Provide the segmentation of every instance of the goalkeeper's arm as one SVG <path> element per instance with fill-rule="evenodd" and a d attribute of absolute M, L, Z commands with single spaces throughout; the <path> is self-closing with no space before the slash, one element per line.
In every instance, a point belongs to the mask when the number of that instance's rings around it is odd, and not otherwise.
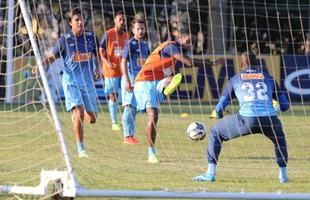
<path fill-rule="evenodd" d="M 278 96 L 278 99 L 277 100 L 273 100 L 273 105 L 276 110 L 277 111 L 281 111 L 283 112 L 289 109 L 289 103 L 287 98 L 285 94 L 284 93 L 280 93 Z"/>
<path fill-rule="evenodd" d="M 213 110 L 209 118 L 214 118 L 219 119 L 223 117 L 227 112 L 225 109 L 230 103 L 231 102 L 231 98 L 234 96 L 234 92 L 232 87 L 231 86 L 230 81 L 226 86 L 224 90 L 223 94 L 220 99 L 216 106 L 214 112 Z"/>
<path fill-rule="evenodd" d="M 290 105 L 286 94 L 282 91 L 280 91 L 280 89 L 278 85 L 279 84 L 275 84 L 275 89 L 274 94 L 273 96 L 275 100 L 273 100 L 273 105 L 277 111 L 281 111 L 283 112 L 287 110 L 288 110 Z"/>

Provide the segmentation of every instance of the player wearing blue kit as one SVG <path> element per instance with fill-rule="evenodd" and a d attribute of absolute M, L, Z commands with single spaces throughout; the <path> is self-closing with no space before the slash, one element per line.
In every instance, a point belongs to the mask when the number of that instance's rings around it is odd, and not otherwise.
<path fill-rule="evenodd" d="M 262 69 L 254 66 L 256 59 L 255 53 L 243 53 L 241 56 L 242 71 L 238 74 L 231 78 L 213 112 L 210 117 L 213 118 L 222 118 L 226 107 L 229 105 L 232 97 L 236 96 L 239 102 L 240 108 L 239 113 L 225 118 L 217 123 L 211 128 L 209 136 L 209 141 L 207 150 L 208 168 L 207 172 L 192 179 L 195 181 L 215 181 L 216 177 L 216 167 L 223 142 L 232 139 L 256 133 L 263 134 L 273 142 L 276 156 L 276 160 L 279 167 L 279 179 L 280 183 L 284 183 L 288 182 L 286 170 L 288 159 L 287 147 L 285 137 L 280 120 L 278 119 L 276 109 L 273 107 L 272 98 L 278 99 L 280 111 L 286 111 L 289 107 L 289 103 L 287 99 L 286 94 L 280 91 L 278 86 L 274 79 L 268 74 L 262 71 Z"/>
<path fill-rule="evenodd" d="M 69 23 L 72 29 L 73 30 L 60 37 L 57 43 L 50 54 L 43 61 L 44 68 L 48 68 L 49 64 L 55 61 L 57 58 L 62 57 L 64 61 L 64 70 L 62 84 L 64 89 L 66 109 L 73 112 L 73 132 L 74 132 L 77 144 L 78 156 L 81 157 L 88 157 L 84 146 L 83 139 L 84 137 L 83 122 L 84 120 L 95 124 L 98 110 L 97 105 L 96 94 L 94 84 L 94 75 L 93 71 L 95 67 L 94 64 L 95 60 L 93 55 L 97 55 L 98 46 L 97 48 L 98 41 L 95 34 L 84 30 L 84 23 L 81 8 L 74 8 L 70 14 Z M 99 70 L 96 66 L 96 76 L 99 77 Z M 32 73 L 36 73 L 37 69 L 35 66 Z"/>
<path fill-rule="evenodd" d="M 137 111 L 136 110 L 136 102 L 135 97 L 133 92 L 134 82 L 136 77 L 144 63 L 149 54 L 149 51 L 147 42 L 143 40 L 146 30 L 145 25 L 143 20 L 139 19 L 134 19 L 132 23 L 132 33 L 135 35 L 130 40 L 126 42 L 123 50 L 121 64 L 122 74 L 123 74 L 121 83 L 122 93 L 122 105 L 124 106 L 124 110 L 122 119 L 124 139 L 123 144 L 137 144 L 138 140 L 134 137 L 135 131 L 135 120 Z"/>

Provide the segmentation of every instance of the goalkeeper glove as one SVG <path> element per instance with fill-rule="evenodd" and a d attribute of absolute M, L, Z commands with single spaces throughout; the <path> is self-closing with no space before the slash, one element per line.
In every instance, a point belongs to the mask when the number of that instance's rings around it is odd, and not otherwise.
<path fill-rule="evenodd" d="M 213 110 L 210 116 L 210 118 L 219 119 L 223 117 L 223 113 L 222 112 L 220 113 L 216 112 L 216 110 Z M 225 110 L 224 113 L 224 115 L 226 115 L 230 112 L 226 110 Z"/>
<path fill-rule="evenodd" d="M 272 104 L 274 108 L 276 111 L 276 112 L 280 113 L 278 112 L 281 112 L 280 105 L 278 101 L 274 100 L 272 100 Z"/>
<path fill-rule="evenodd" d="M 218 113 L 214 110 L 213 110 L 210 116 L 210 118 L 219 119 L 223 117 L 224 116 L 220 116 L 219 113 Z"/>

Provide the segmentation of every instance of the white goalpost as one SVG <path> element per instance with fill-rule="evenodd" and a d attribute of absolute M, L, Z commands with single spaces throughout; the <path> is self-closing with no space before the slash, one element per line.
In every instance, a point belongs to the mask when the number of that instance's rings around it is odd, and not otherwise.
<path fill-rule="evenodd" d="M 55 130 L 57 134 L 59 143 L 62 151 L 66 167 L 66 171 L 41 171 L 41 180 L 40 184 L 36 187 L 25 187 L 9 186 L 5 187 L 1 186 L 1 192 L 6 192 L 20 194 L 46 195 L 47 191 L 48 184 L 50 181 L 54 181 L 58 180 L 59 184 L 63 184 L 63 196 L 75 196 L 75 190 L 78 185 L 77 181 L 75 180 L 73 168 L 70 160 L 69 155 L 64 137 L 63 131 L 59 120 L 54 101 L 53 100 L 46 75 L 45 74 L 45 70 L 42 61 L 42 57 L 39 50 L 36 40 L 35 36 L 32 30 L 32 25 L 31 21 L 27 12 L 27 8 L 24 1 L 19 1 L 19 6 L 20 4 L 22 14 L 24 17 L 25 24 L 28 31 L 29 38 L 33 49 L 36 60 L 41 76 L 43 82 L 43 86 L 49 103 L 51 113 L 55 126 Z M 14 1 L 8 1 L 10 10 L 14 8 Z M 8 59 L 11 59 L 10 63 L 13 63 L 12 50 Z M 13 35 L 11 27 L 7 33 Z M 8 83 L 12 85 L 12 77 L 10 77 Z M 11 96 L 8 100 L 9 103 L 11 103 Z M 12 12 L 9 12 L 11 18 L 12 20 Z M 13 96 L 11 91 L 8 95 Z M 13 42 L 8 39 L 11 43 Z M 11 44 L 10 47 L 13 49 Z"/>
<path fill-rule="evenodd" d="M 308 32 L 310 21 L 310 12 L 303 8 L 310 5 L 307 1 L 299 0 L 294 3 L 288 0 L 277 0 L 270 2 L 266 0 L 225 0 L 215 1 L 183 0 L 91 1 L 72 0 L 68 1 L 30 0 L 30 1 L 19 0 L 0 1 L 0 174 L 0 199 L 31 199 L 55 197 L 65 199 L 94 197 L 111 198 L 212 199 L 310 199 L 309 186 L 310 149 L 309 120 L 310 109 L 309 70 L 310 36 Z M 183 74 L 183 80 L 177 90 L 159 106 L 159 118 L 156 129 L 157 133 L 156 146 L 160 160 L 156 165 L 147 162 L 148 149 L 146 131 L 147 115 L 139 112 L 135 123 L 136 131 L 135 136 L 140 142 L 136 145 L 123 144 L 124 132 L 111 130 L 111 123 L 106 94 L 104 90 L 104 79 L 94 80 L 98 110 L 96 124 L 83 123 L 85 145 L 89 158 L 78 157 L 76 139 L 72 129 L 74 121 L 72 113 L 66 111 L 64 91 L 61 85 L 61 79 L 64 73 L 62 56 L 46 70 L 43 64 L 43 59 L 57 43 L 57 39 L 71 30 L 67 18 L 74 7 L 82 8 L 85 29 L 94 32 L 100 43 L 104 33 L 114 25 L 114 17 L 119 10 L 124 12 L 127 33 L 131 33 L 131 21 L 135 18 L 141 18 L 145 21 L 147 33 L 145 39 L 151 52 L 163 41 L 176 39 L 179 28 L 189 29 L 193 36 L 192 40 L 194 44 L 189 51 L 183 51 L 192 61 L 193 67 L 177 66 L 177 71 Z M 205 153 L 208 143 L 208 133 L 204 140 L 193 142 L 187 138 L 186 129 L 191 122 L 200 121 L 206 125 L 208 131 L 217 121 L 209 117 L 230 78 L 240 71 L 240 53 L 246 51 L 254 51 L 261 66 L 275 78 L 281 89 L 287 91 L 291 110 L 279 114 L 287 140 L 289 156 L 288 169 L 289 182 L 285 184 L 278 184 L 278 167 L 276 162 L 272 143 L 263 135 L 252 135 L 223 143 L 222 151 L 218 165 L 217 178 L 215 183 L 195 182 L 191 178 L 206 171 L 208 162 Z M 234 100 L 229 107 L 229 114 L 238 113 L 239 105 Z M 117 119 L 121 122 L 123 109 L 119 98 Z M 225 59 L 224 64 L 209 65 L 209 62 L 220 58 Z M 30 72 L 34 66 L 38 67 L 39 75 L 34 75 Z"/>

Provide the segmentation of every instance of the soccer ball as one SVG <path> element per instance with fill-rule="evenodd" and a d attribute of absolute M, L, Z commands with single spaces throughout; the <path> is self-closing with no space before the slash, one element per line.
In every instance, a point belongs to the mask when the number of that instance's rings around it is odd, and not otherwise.
<path fill-rule="evenodd" d="M 196 121 L 197 122 L 194 122 L 190 124 L 189 125 L 187 129 L 187 134 L 190 139 L 194 141 L 204 140 L 202 139 L 204 139 L 206 135 L 206 131 L 207 131 L 205 126 L 204 123 Z"/>

